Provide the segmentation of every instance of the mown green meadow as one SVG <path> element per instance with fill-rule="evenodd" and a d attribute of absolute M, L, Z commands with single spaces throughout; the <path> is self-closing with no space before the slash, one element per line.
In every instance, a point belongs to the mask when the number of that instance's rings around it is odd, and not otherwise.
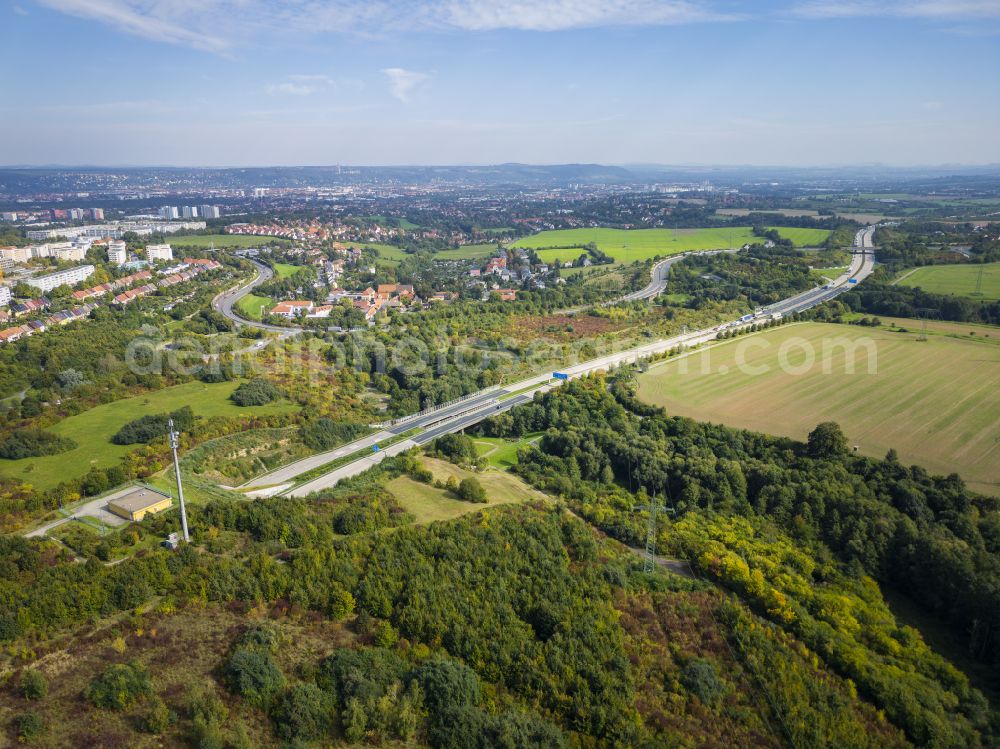
<path fill-rule="evenodd" d="M 914 320 L 910 332 L 816 323 L 785 326 L 751 336 L 736 339 L 655 367 L 639 377 L 640 397 L 677 415 L 801 439 L 820 421 L 835 420 L 862 453 L 880 457 L 895 448 L 904 462 L 920 464 L 938 474 L 958 473 L 977 491 L 1000 494 L 1000 393 L 993 379 L 983 374 L 1000 367 L 1000 350 L 980 336 L 963 339 L 938 335 L 919 340 L 920 323 Z M 815 359 L 807 365 L 809 350 Z M 854 371 L 848 369 L 853 357 Z"/>
<path fill-rule="evenodd" d="M 59 435 L 72 439 L 78 445 L 74 449 L 55 455 L 14 460 L 0 460 L 0 474 L 42 489 L 50 488 L 67 479 L 82 476 L 92 467 L 106 468 L 116 464 L 126 454 L 138 446 L 116 445 L 109 440 L 124 424 L 142 416 L 173 411 L 189 405 L 197 417 L 262 415 L 290 412 L 298 406 L 286 400 L 255 407 L 237 407 L 228 397 L 238 385 L 237 381 L 207 384 L 197 380 L 148 394 L 101 405 L 65 419 L 47 429 Z"/>
<path fill-rule="evenodd" d="M 942 294 L 950 294 L 991 301 L 1000 299 L 1000 263 L 981 264 L 939 265 L 919 268 L 901 278 L 898 283 L 905 286 L 921 288 L 928 292 Z M 977 286 L 982 273 L 981 287 L 977 295 Z"/>
<path fill-rule="evenodd" d="M 573 260 L 581 254 L 585 245 L 592 243 L 619 263 L 643 261 L 659 256 L 667 256 L 689 251 L 738 248 L 748 243 L 760 242 L 761 238 L 754 235 L 751 226 L 734 226 L 732 227 L 696 229 L 638 229 L 630 230 L 603 228 L 591 228 L 545 231 L 518 240 L 511 246 L 535 249 L 541 259 L 547 262 Z M 796 244 L 820 244 L 829 234 L 829 230 L 773 227 Z"/>

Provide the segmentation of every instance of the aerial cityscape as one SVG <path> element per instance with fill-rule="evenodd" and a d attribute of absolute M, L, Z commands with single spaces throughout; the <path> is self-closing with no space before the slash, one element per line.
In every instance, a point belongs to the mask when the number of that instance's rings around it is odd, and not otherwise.
<path fill-rule="evenodd" d="M 706 0 L 362 2 L 16 0 L 4 7 L 0 51 L 8 75 L 0 153 L 0 745 L 98 749 L 404 747 L 436 749 L 988 749 L 1000 746 L 1000 96 L 1000 2 L 847 2 Z"/>

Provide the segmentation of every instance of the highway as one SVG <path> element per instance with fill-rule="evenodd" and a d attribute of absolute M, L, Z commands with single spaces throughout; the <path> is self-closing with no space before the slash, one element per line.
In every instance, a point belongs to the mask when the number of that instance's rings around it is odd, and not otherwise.
<path fill-rule="evenodd" d="M 249 320 L 236 314 L 233 309 L 235 304 L 255 288 L 273 278 L 273 271 L 270 267 L 254 260 L 250 260 L 257 269 L 258 275 L 251 281 L 244 285 L 219 294 L 213 301 L 213 307 L 239 327 L 245 326 L 282 334 L 284 337 L 296 335 L 301 329 L 276 326 Z"/>
<path fill-rule="evenodd" d="M 547 372 L 503 387 L 485 390 L 456 401 L 387 424 L 378 432 L 339 448 L 304 459 L 252 480 L 240 488 L 253 491 L 254 495 L 283 493 L 293 496 L 302 496 L 331 487 L 344 478 L 363 472 L 386 457 L 429 442 L 442 434 L 460 431 L 476 424 L 488 416 L 530 401 L 535 394 L 554 387 L 551 373 Z M 833 298 L 867 278 L 874 269 L 874 254 L 870 249 L 873 226 L 858 233 L 855 249 L 849 270 L 826 286 L 812 289 L 770 306 L 756 315 L 709 328 L 656 341 L 563 368 L 560 372 L 572 378 L 640 360 L 678 346 L 691 347 L 716 340 L 721 329 L 739 330 L 760 321 L 804 311 Z M 329 473 L 296 486 L 295 481 L 298 476 L 343 457 L 364 450 L 363 455 Z M 373 446 L 387 441 L 416 428 L 423 430 L 411 438 L 397 442 L 384 450 L 372 451 Z"/>

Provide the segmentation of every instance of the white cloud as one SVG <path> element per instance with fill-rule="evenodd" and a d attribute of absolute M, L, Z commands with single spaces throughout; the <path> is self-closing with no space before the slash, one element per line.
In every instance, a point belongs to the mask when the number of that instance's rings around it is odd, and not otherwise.
<path fill-rule="evenodd" d="M 21 16 L 25 16 L 29 15 L 28 11 L 24 8 L 19 5 L 12 5 L 12 9 L 14 13 Z"/>
<path fill-rule="evenodd" d="M 165 2 L 139 2 L 135 0 L 38 0 L 42 4 L 70 15 L 99 21 L 130 34 L 152 40 L 184 45 L 212 52 L 225 52 L 231 45 L 227 40 L 213 33 L 199 31 L 193 26 L 179 24 L 171 19 L 182 17 L 176 11 L 185 10 L 196 11 L 192 6 L 184 7 L 184 1 L 165 0 Z"/>
<path fill-rule="evenodd" d="M 326 89 L 334 89 L 339 83 L 326 74 L 294 74 L 288 75 L 286 81 L 268 84 L 266 88 L 267 93 L 274 95 L 308 96 Z"/>
<path fill-rule="evenodd" d="M 947 19 L 1000 18 L 1000 0 L 920 0 L 908 2 L 900 0 L 891 0 L 880 2 L 869 0 L 847 0 L 843 2 L 821 0 L 816 2 L 809 2 L 793 8 L 793 14 L 805 18 L 819 19 L 885 16 L 892 17 L 924 19 Z"/>
<path fill-rule="evenodd" d="M 500 0 L 411 0 L 402 4 L 388 0 L 270 0 L 70 0 L 36 0 L 41 4 L 73 16 L 95 20 L 135 36 L 222 53 L 266 35 L 272 40 L 286 33 L 288 39 L 323 33 L 346 33 L 364 35 L 432 30 L 449 31 L 484 31 L 502 29 L 545 31 L 589 27 L 667 25 L 734 20 L 738 17 L 714 10 L 713 3 L 721 0 Z"/>
<path fill-rule="evenodd" d="M 307 96 L 315 93 L 319 90 L 317 86 L 300 83 L 289 82 L 270 84 L 266 87 L 266 92 L 273 95 L 280 94 L 298 96 Z"/>
<path fill-rule="evenodd" d="M 547 0 L 507 2 L 497 2 L 493 0 L 450 0 L 437 9 L 440 23 L 466 30 L 514 29 L 537 31 L 551 31 L 575 28 L 609 26 L 670 25 L 717 21 L 735 20 L 736 16 L 716 12 L 704 3 L 697 3 L 686 0 Z"/>
<path fill-rule="evenodd" d="M 396 98 L 403 102 L 408 102 L 411 93 L 419 86 L 428 80 L 430 76 L 424 73 L 408 70 L 401 68 L 387 68 L 380 71 L 386 75 L 389 80 L 389 89 L 391 94 Z"/>

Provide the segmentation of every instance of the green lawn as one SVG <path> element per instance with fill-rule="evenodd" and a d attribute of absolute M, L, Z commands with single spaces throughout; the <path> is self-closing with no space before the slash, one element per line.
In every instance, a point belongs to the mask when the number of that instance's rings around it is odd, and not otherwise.
<path fill-rule="evenodd" d="M 510 440 L 499 438 L 475 437 L 475 444 L 478 456 L 486 456 L 491 466 L 501 469 L 508 469 L 517 463 L 517 451 L 524 448 L 533 443 L 537 442 L 541 437 L 541 433 L 528 434 L 520 440 Z"/>
<path fill-rule="evenodd" d="M 958 473 L 977 491 L 1000 495 L 1000 392 L 990 374 L 1000 368 L 1000 348 L 978 335 L 961 339 L 937 334 L 918 341 L 919 322 L 915 320 L 907 333 L 855 326 L 813 323 L 785 326 L 710 347 L 654 367 L 639 377 L 639 396 L 673 414 L 801 439 L 820 421 L 835 420 L 862 453 L 880 457 L 893 447 L 905 463 L 918 463 L 934 473 Z M 849 372 L 847 350 L 853 350 L 854 372 Z M 808 366 L 805 351 L 813 351 L 814 361 Z M 789 366 L 781 366 L 783 350 Z"/>
<path fill-rule="evenodd" d="M 1000 299 L 1000 263 L 983 264 L 939 265 L 919 268 L 903 278 L 897 283 L 905 286 L 921 288 L 928 292 L 942 294 L 950 294 L 991 301 Z M 976 289 L 980 274 L 982 272 L 981 293 L 977 296 Z"/>
<path fill-rule="evenodd" d="M 449 476 L 454 476 L 458 481 L 474 475 L 481 483 L 486 493 L 487 503 L 472 503 L 458 499 L 448 491 L 401 476 L 388 483 L 386 488 L 392 493 L 401 506 L 413 515 L 418 523 L 448 520 L 498 505 L 548 498 L 543 494 L 531 488 L 515 475 L 504 471 L 488 470 L 481 473 L 476 473 L 444 461 L 424 457 L 420 462 L 433 473 L 435 480 L 446 481 Z"/>
<path fill-rule="evenodd" d="M 236 306 L 239 312 L 249 319 L 256 320 L 261 320 L 264 311 L 272 308 L 275 304 L 274 300 L 269 297 L 258 296 L 251 293 L 243 297 L 237 302 Z"/>
<path fill-rule="evenodd" d="M 833 279 L 835 279 L 847 271 L 847 267 L 833 267 L 831 268 L 814 268 L 813 271 L 819 275 Z"/>
<path fill-rule="evenodd" d="M 213 234 L 209 235 L 197 235 L 168 237 L 170 243 L 176 246 L 209 247 L 213 245 L 217 248 L 236 248 L 259 247 L 283 241 L 272 237 L 251 236 L 247 235 Z"/>
<path fill-rule="evenodd" d="M 435 255 L 435 260 L 456 260 L 485 258 L 490 256 L 496 252 L 498 246 L 494 243 L 486 243 L 482 244 L 468 244 L 455 249 L 440 250 Z"/>
<path fill-rule="evenodd" d="M 812 247 L 821 246 L 831 234 L 831 230 L 811 228 L 787 227 L 765 227 L 768 229 L 776 229 L 781 236 L 792 241 L 795 246 L 800 247 Z"/>
<path fill-rule="evenodd" d="M 230 402 L 229 396 L 239 383 L 235 381 L 209 384 L 195 381 L 149 394 L 102 405 L 63 420 L 49 428 L 53 433 L 73 439 L 78 445 L 72 450 L 57 455 L 14 460 L 0 460 L 0 475 L 16 479 L 42 489 L 51 488 L 63 480 L 82 476 L 93 466 L 108 467 L 116 464 L 125 454 L 139 446 L 122 446 L 111 443 L 110 438 L 125 423 L 144 415 L 168 412 L 189 404 L 196 416 L 206 417 L 285 413 L 298 407 L 287 400 L 258 407 L 241 408 Z"/>
<path fill-rule="evenodd" d="M 514 243 L 512 247 L 537 248 L 539 257 L 545 262 L 573 260 L 583 252 L 583 246 L 593 241 L 600 249 L 615 259 L 616 264 L 647 260 L 656 256 L 668 256 L 687 251 L 736 248 L 748 243 L 759 242 L 760 238 L 753 235 L 751 227 L 732 227 L 696 229 L 647 229 L 627 230 L 604 228 L 593 228 L 544 231 L 532 236 L 523 238 Z M 830 234 L 828 230 L 773 227 L 797 244 L 801 242 L 820 243 Z"/>
<path fill-rule="evenodd" d="M 282 279 L 290 277 L 303 267 L 284 263 L 274 263 L 273 268 L 278 278 Z"/>
<path fill-rule="evenodd" d="M 378 254 L 380 258 L 390 264 L 394 265 L 410 256 L 404 249 L 392 245 L 377 243 L 364 243 L 348 242 L 344 245 L 350 248 L 365 249 L 372 249 Z"/>

